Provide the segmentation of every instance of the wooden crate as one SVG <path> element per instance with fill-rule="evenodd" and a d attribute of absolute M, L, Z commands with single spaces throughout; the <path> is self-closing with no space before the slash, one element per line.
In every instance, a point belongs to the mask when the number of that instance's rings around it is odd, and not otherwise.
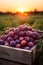
<path fill-rule="evenodd" d="M 39 33 L 40 37 L 42 37 L 43 39 L 43 31 L 36 31 Z"/>
<path fill-rule="evenodd" d="M 41 45 L 38 49 L 36 44 L 33 48 L 29 49 L 31 50 L 27 50 L 16 48 L 14 48 L 6 46 L 0 45 L 0 58 L 6 59 L 9 60 L 16 62 L 17 62 L 25 64 L 32 65 L 32 64 L 36 58 L 40 53 L 42 49 Z"/>

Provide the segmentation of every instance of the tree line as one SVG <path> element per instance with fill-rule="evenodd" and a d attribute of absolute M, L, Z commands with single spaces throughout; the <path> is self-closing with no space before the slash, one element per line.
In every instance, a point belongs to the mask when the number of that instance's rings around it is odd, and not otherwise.
<path fill-rule="evenodd" d="M 27 12 L 23 12 L 28 14 L 32 15 L 30 14 L 35 15 L 39 15 L 39 14 L 43 15 L 43 11 L 37 11 L 36 9 L 33 11 Z M 21 13 L 19 12 L 14 13 L 10 12 L 1 12 L 0 10 L 0 15 L 15 15 Z"/>

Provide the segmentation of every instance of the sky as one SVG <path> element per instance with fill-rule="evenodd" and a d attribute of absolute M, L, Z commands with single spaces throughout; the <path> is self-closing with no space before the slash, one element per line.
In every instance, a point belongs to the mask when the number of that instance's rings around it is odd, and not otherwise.
<path fill-rule="evenodd" d="M 18 9 L 24 9 L 26 11 L 31 11 L 32 10 L 33 11 L 35 9 L 39 10 L 43 10 L 43 0 L 0 0 L 0 11 L 4 11 L 2 12 L 8 11 L 15 12 L 20 10 Z"/>

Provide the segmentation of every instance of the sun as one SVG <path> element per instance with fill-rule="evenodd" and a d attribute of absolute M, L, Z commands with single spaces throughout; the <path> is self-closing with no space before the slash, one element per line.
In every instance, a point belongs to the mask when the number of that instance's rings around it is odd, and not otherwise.
<path fill-rule="evenodd" d="M 17 10 L 20 12 L 23 13 L 25 12 L 25 9 L 23 8 L 21 8 Z"/>

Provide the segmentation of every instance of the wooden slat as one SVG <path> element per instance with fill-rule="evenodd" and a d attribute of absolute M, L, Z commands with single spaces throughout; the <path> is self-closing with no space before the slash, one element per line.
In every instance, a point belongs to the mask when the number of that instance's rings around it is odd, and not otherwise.
<path fill-rule="evenodd" d="M 42 47 L 41 47 L 37 49 L 37 45 L 36 45 L 29 50 L 20 49 L 18 48 L 14 48 L 2 45 L 0 45 L 0 58 L 2 58 L 7 59 L 12 61 L 21 63 L 31 65 L 32 63 L 35 59 L 37 55 L 38 52 L 38 55 L 40 50 L 41 52 Z"/>
<path fill-rule="evenodd" d="M 9 60 L 16 61 L 17 62 L 26 64 L 31 65 L 32 53 L 32 51 L 30 50 L 25 50 L 14 48 L 11 49 L 11 47 L 1 46 L 0 47 L 0 58 L 4 58 Z"/>

